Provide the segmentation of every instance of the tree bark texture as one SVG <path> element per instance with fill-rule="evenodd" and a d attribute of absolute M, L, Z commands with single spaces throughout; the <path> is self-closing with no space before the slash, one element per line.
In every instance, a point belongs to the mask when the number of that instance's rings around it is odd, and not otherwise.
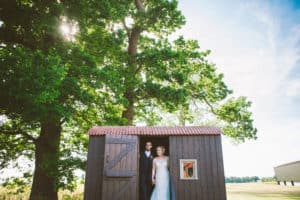
<path fill-rule="evenodd" d="M 56 186 L 57 180 L 58 170 L 59 152 L 59 148 L 61 132 L 61 127 L 60 123 L 48 122 L 41 124 L 41 129 L 40 136 L 37 140 L 35 144 L 35 167 L 30 197 L 30 200 L 58 200 L 57 188 L 57 184 Z"/>
<path fill-rule="evenodd" d="M 138 40 L 142 32 L 142 28 L 137 26 L 131 29 L 129 36 L 129 39 L 127 52 L 129 56 L 128 67 L 128 73 L 132 76 L 128 76 L 128 78 L 134 78 L 136 70 L 136 66 L 135 57 L 137 53 Z M 130 80 L 126 80 L 128 81 L 125 81 L 126 86 L 126 90 L 123 96 L 127 99 L 128 103 L 125 108 L 125 109 L 122 114 L 122 118 L 128 119 L 127 120 L 126 125 L 133 125 L 134 113 L 134 107 L 135 97 L 134 86 Z M 142 1 L 136 0 L 136 6 L 138 10 L 142 10 L 143 6 Z"/>

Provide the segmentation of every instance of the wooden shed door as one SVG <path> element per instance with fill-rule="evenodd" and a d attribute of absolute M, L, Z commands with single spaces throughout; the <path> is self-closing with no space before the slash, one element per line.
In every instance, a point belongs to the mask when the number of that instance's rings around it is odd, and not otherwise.
<path fill-rule="evenodd" d="M 105 158 L 103 184 L 103 199 L 121 200 L 122 199 L 126 200 L 131 199 L 133 200 L 138 199 L 138 137 L 129 135 L 106 135 L 105 146 Z"/>

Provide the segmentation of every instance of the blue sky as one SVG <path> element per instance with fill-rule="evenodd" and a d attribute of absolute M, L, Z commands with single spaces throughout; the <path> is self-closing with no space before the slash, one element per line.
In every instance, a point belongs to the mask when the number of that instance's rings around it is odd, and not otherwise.
<path fill-rule="evenodd" d="M 268 176 L 274 175 L 273 167 L 286 162 L 300 160 L 300 69 L 300 1 L 265 1 L 255 0 L 251 1 L 239 0 L 209 0 L 191 0 L 187 1 L 179 0 L 179 6 L 186 18 L 187 24 L 177 33 L 183 35 L 187 38 L 198 39 L 201 48 L 212 50 L 209 60 L 216 64 L 220 72 L 224 73 L 227 85 L 234 90 L 236 96 L 247 96 L 253 103 L 252 110 L 255 124 L 258 129 L 258 140 L 246 142 L 238 145 L 234 144 L 227 138 L 223 137 L 223 147 L 225 170 L 225 176 L 245 176 L 249 175 Z"/>

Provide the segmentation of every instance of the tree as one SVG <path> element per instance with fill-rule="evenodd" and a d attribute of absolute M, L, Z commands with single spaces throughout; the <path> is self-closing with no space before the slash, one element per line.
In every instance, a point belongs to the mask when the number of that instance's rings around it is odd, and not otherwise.
<path fill-rule="evenodd" d="M 60 32 L 59 28 L 64 19 L 74 25 L 78 24 L 82 31 L 86 31 L 90 25 L 96 22 L 98 30 L 104 27 L 106 18 L 94 10 L 100 7 L 98 1 L 21 1 L 1 1 L 0 28 L 0 78 L 1 82 L 0 107 L 1 114 L 7 115 L 8 121 L 1 128 L 1 167 L 6 167 L 9 161 L 14 160 L 22 155 L 34 160 L 35 164 L 30 199 L 57 199 L 57 190 L 62 187 L 69 187 L 70 181 L 74 176 L 69 169 L 84 167 L 82 160 L 74 159 L 73 152 L 78 148 L 82 148 L 82 144 L 86 144 L 86 137 L 78 137 L 78 132 L 82 131 L 80 135 L 91 125 L 105 123 L 107 119 L 112 124 L 114 116 L 113 107 L 106 103 L 109 99 L 105 93 L 100 91 L 103 87 L 102 80 L 105 76 L 97 65 L 94 57 L 85 52 L 80 43 L 67 41 Z M 72 123 L 73 127 L 72 136 L 65 134 L 66 130 Z M 102 37 L 102 43 L 109 42 L 108 37 Z M 104 54 L 97 57 L 98 62 L 103 59 Z M 101 112 L 106 110 L 108 114 Z M 84 140 L 79 143 L 80 139 Z"/>
<path fill-rule="evenodd" d="M 35 166 L 30 199 L 57 199 L 58 188 L 71 187 L 74 179 L 73 170 L 79 168 L 84 169 L 84 156 L 80 152 L 86 152 L 87 138 L 82 134 L 93 125 L 133 125 L 140 119 L 155 125 L 160 118 L 156 116 L 162 111 L 169 112 L 182 111 L 182 125 L 187 118 L 191 102 L 195 101 L 199 104 L 207 106 L 212 114 L 217 117 L 226 134 L 241 141 L 257 137 L 249 109 L 250 103 L 244 97 L 235 99 L 228 97 L 232 92 L 224 83 L 222 74 L 217 73 L 216 67 L 207 61 L 207 56 L 210 52 L 201 50 L 197 41 L 185 39 L 181 36 L 171 40 L 171 34 L 186 22 L 179 9 L 175 0 L 121 1 L 114 0 L 108 1 L 100 0 L 56 1 L 19 0 L 13 1 L 1 1 L 0 24 L 0 112 L 9 119 L 0 129 L 1 150 L 0 155 L 3 160 L 1 167 L 7 166 L 7 161 L 15 160 L 22 154 L 35 161 Z M 62 22 L 78 26 L 79 30 L 76 36 L 69 41 L 59 31 Z"/>
<path fill-rule="evenodd" d="M 219 122 L 222 127 L 225 134 L 239 141 L 243 141 L 247 138 L 249 139 L 256 138 L 256 130 L 253 125 L 253 121 L 249 110 L 251 103 L 244 97 L 233 98 L 229 95 L 233 93 L 226 85 L 223 80 L 223 74 L 217 73 L 216 66 L 207 60 L 207 55 L 211 52 L 201 50 L 197 41 L 193 40 L 186 40 L 181 36 L 171 40 L 171 34 L 185 23 L 184 17 L 178 9 L 177 1 L 157 0 L 146 1 L 140 0 L 134 0 L 118 6 L 128 8 L 120 10 L 124 11 L 113 23 L 119 25 L 111 30 L 122 36 L 123 41 L 119 42 L 118 53 L 119 56 L 112 56 L 109 62 L 104 63 L 103 70 L 114 74 L 117 78 L 114 82 L 106 83 L 111 88 L 116 88 L 114 95 L 117 102 L 121 102 L 123 107 L 122 118 L 126 120 L 125 125 L 132 125 L 141 118 L 146 120 L 147 116 L 152 116 L 151 124 L 155 124 L 153 112 L 157 107 L 159 112 L 163 111 L 171 112 L 180 109 L 182 114 L 187 113 L 191 113 L 189 107 L 192 102 L 206 106 Z M 181 124 L 184 124 L 184 120 L 181 120 Z"/>

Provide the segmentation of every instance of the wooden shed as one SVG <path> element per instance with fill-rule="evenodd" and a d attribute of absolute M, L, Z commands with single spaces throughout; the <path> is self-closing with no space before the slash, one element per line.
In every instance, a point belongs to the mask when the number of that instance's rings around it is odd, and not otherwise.
<path fill-rule="evenodd" d="M 116 127 L 102 127 L 100 126 L 89 129 L 89 142 L 84 193 L 84 200 L 115 200 L 119 199 L 130 200 L 139 200 L 139 159 L 140 153 L 143 149 L 146 141 L 152 141 L 153 147 L 163 145 L 166 149 L 166 153 L 169 157 L 170 165 L 170 173 L 173 183 L 176 196 L 176 200 L 225 200 L 226 196 L 221 139 L 221 129 L 214 127 L 201 127 L 197 126 L 189 127 L 134 127 L 130 126 Z"/>

